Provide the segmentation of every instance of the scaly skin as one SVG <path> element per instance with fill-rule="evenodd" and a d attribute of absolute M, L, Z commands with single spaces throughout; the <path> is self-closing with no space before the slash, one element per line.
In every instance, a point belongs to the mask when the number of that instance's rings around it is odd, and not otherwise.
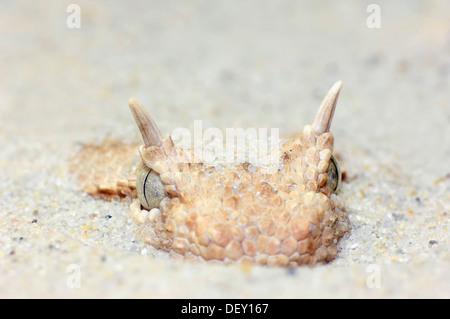
<path fill-rule="evenodd" d="M 341 85 L 339 81 L 331 89 L 322 103 L 312 124 L 304 126 L 300 135 L 285 142 L 280 148 L 280 168 L 271 174 L 259 167 L 237 164 L 225 166 L 219 172 L 213 167 L 201 164 L 183 163 L 178 160 L 188 153 L 174 145 L 170 136 L 163 137 L 152 118 L 135 99 L 130 99 L 129 104 L 142 135 L 145 145 L 139 147 L 142 164 L 138 168 L 146 166 L 158 174 L 161 181 L 163 198 L 158 207 L 146 211 L 136 196 L 136 178 L 130 176 L 130 165 L 116 164 L 134 153 L 130 147 L 108 141 L 99 147 L 85 147 L 72 162 L 72 167 L 78 170 L 80 181 L 91 195 L 107 198 L 122 196 L 135 198 L 130 207 L 132 218 L 140 225 L 138 235 L 142 240 L 158 249 L 168 251 L 172 256 L 189 260 L 230 263 L 238 262 L 274 266 L 293 266 L 331 261 L 337 255 L 337 241 L 348 229 L 348 221 L 343 202 L 333 193 L 328 169 L 335 139 L 329 130 Z M 91 171 L 101 165 L 101 170 Z M 87 165 L 94 168 L 86 170 Z"/>
<path fill-rule="evenodd" d="M 141 202 L 137 198 L 131 206 L 132 218 L 141 225 L 140 231 L 141 239 L 159 249 L 167 251 L 176 256 L 191 260 L 221 261 L 225 263 L 239 262 L 273 266 L 296 266 L 302 264 L 313 264 L 333 260 L 337 253 L 337 241 L 348 229 L 348 222 L 342 201 L 332 191 L 327 183 L 327 172 L 333 148 L 334 137 L 329 130 L 341 84 L 337 82 L 322 102 L 313 124 L 305 126 L 299 136 L 284 143 L 280 149 L 280 169 L 271 175 L 259 167 L 249 172 L 248 166 L 239 164 L 226 166 L 220 171 L 202 164 L 182 163 L 175 159 L 187 155 L 174 145 L 170 136 L 163 138 L 150 116 L 135 99 L 130 99 L 129 103 L 146 145 L 139 148 L 143 164 L 159 174 L 166 194 L 159 207 L 148 211 L 141 208 Z"/>

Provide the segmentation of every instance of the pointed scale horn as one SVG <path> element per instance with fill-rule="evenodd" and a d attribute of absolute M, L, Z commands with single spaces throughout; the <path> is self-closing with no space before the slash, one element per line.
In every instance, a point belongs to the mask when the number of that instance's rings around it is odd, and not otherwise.
<path fill-rule="evenodd" d="M 146 147 L 153 146 L 160 146 L 162 143 L 162 136 L 156 124 L 150 115 L 140 103 L 134 98 L 130 98 L 128 102 L 131 111 L 133 115 L 137 125 L 140 131 Z"/>
<path fill-rule="evenodd" d="M 334 84 L 325 97 L 321 104 L 314 120 L 312 124 L 312 127 L 316 135 L 317 136 L 329 131 L 331 123 L 334 113 L 336 105 L 340 90 L 342 86 L 342 81 L 339 81 Z"/>

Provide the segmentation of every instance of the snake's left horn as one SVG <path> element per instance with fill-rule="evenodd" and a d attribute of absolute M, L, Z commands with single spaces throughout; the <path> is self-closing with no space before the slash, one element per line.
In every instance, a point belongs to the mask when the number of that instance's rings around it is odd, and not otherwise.
<path fill-rule="evenodd" d="M 133 115 L 137 125 L 140 131 L 146 147 L 153 146 L 162 146 L 162 137 L 161 133 L 154 120 L 141 104 L 134 98 L 130 98 L 128 102 L 131 111 Z"/>

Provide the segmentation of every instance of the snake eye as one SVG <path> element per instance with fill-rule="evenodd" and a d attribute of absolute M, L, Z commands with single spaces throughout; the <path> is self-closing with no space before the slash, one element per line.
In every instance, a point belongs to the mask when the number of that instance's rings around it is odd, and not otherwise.
<path fill-rule="evenodd" d="M 330 159 L 330 162 L 327 171 L 327 177 L 326 184 L 329 189 L 330 189 L 331 193 L 336 193 L 337 190 L 341 181 L 341 173 L 338 162 L 337 162 L 336 158 L 332 155 Z"/>
<path fill-rule="evenodd" d="M 143 207 L 149 210 L 153 208 L 159 208 L 161 200 L 166 196 L 164 189 L 164 186 L 158 174 L 145 165 L 139 172 L 137 177 L 136 184 L 136 190 L 138 198 L 140 202 Z"/>

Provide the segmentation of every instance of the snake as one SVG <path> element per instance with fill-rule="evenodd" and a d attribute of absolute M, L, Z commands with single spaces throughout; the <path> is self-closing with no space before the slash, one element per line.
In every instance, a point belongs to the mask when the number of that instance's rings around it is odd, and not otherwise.
<path fill-rule="evenodd" d="M 197 262 L 253 264 L 278 267 L 296 267 L 302 265 L 312 265 L 331 262 L 338 253 L 338 241 L 349 229 L 349 221 L 344 202 L 339 195 L 341 176 L 339 165 L 333 153 L 334 137 L 330 128 L 342 84 L 341 80 L 333 85 L 321 103 L 311 124 L 305 125 L 299 135 L 284 141 L 277 147 L 277 166 L 269 170 L 263 164 L 244 162 L 229 162 L 219 165 L 193 160 L 193 150 L 174 143 L 171 134 L 163 135 L 147 110 L 134 98 L 129 99 L 128 104 L 143 140 L 143 145 L 127 145 L 109 140 L 97 146 L 85 146 L 72 162 L 86 193 L 105 199 L 125 197 L 130 199 L 129 214 L 137 225 L 137 233 L 140 240 L 179 259 Z"/>

